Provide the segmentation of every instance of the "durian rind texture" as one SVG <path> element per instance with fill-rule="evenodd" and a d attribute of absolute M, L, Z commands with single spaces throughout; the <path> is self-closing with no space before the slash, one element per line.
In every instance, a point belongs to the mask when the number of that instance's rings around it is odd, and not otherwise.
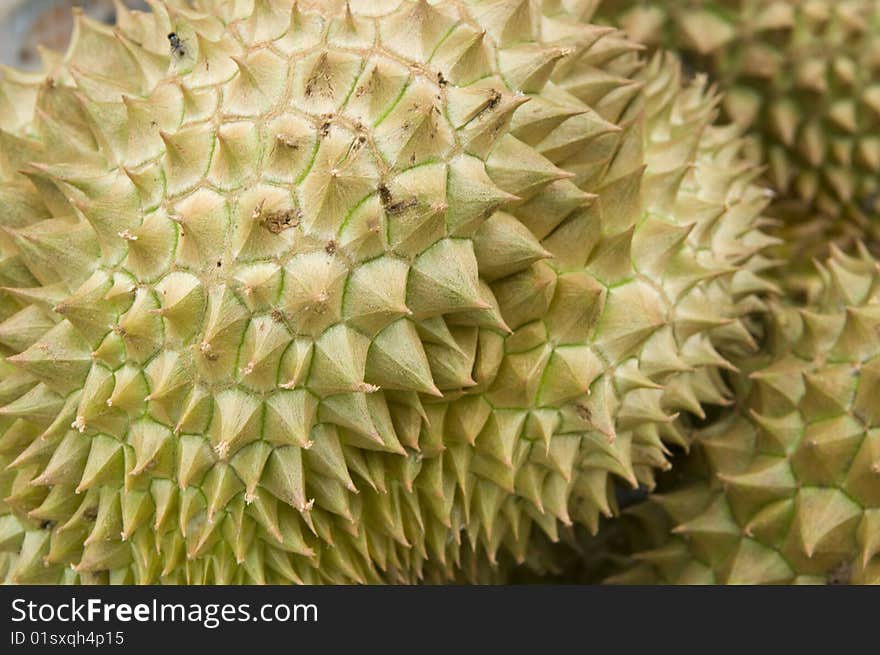
<path fill-rule="evenodd" d="M 697 434 L 693 461 L 682 464 L 687 481 L 630 512 L 640 527 L 633 532 L 653 545 L 634 554 L 625 570 L 610 580 L 621 583 L 714 584 L 875 584 L 880 582 L 880 465 L 880 420 L 877 403 L 880 392 L 880 267 L 864 249 L 852 257 L 837 251 L 819 270 L 825 291 L 819 303 L 805 308 L 778 307 L 773 313 L 772 337 L 763 356 L 743 368 L 752 373 L 738 392 L 738 410 Z"/>
<path fill-rule="evenodd" d="M 635 223 L 633 244 L 641 249 L 632 257 L 634 269 L 643 280 L 661 280 L 664 296 L 676 298 L 674 289 L 686 289 L 669 309 L 669 325 L 661 327 L 616 374 L 614 395 L 583 399 L 593 422 L 607 413 L 606 425 L 614 425 L 613 439 L 603 446 L 609 450 L 627 444 L 633 469 L 618 475 L 647 489 L 655 485 L 655 471 L 667 469 L 668 446 L 689 447 L 691 429 L 679 414 L 705 419 L 705 405 L 728 406 L 734 400 L 719 372 L 736 368 L 717 352 L 729 353 L 734 360 L 758 349 L 751 332 L 759 332 L 751 322 L 766 311 L 765 300 L 777 292 L 764 273 L 777 264 L 760 254 L 772 241 L 757 229 L 760 213 L 767 201 L 765 189 L 752 183 L 759 170 L 742 152 L 743 141 L 738 128 L 712 125 L 718 98 L 701 77 L 684 83 L 679 62 L 671 57 L 655 57 L 636 77 L 643 87 L 644 105 L 639 130 L 644 170 L 641 185 L 645 205 Z M 536 538 L 518 543 L 514 559 L 499 566 L 466 549 L 458 579 L 481 583 L 518 581 L 523 574 L 522 564 L 541 576 L 559 569 L 558 555 L 567 551 L 548 545 L 561 539 L 579 545 L 569 521 L 561 521 L 553 531 L 541 531 Z M 684 236 L 684 246 L 672 257 L 689 263 L 680 269 L 662 254 L 659 262 L 650 254 L 659 236 L 666 244 Z M 573 504 L 574 523 L 594 533 L 599 529 L 600 517 L 593 505 Z M 718 274 L 711 282 L 705 279 L 696 284 L 686 276 L 706 274 L 693 268 L 698 260 L 714 271 L 741 264 L 738 274 Z M 617 515 L 616 500 L 609 493 L 604 516 Z M 651 371 L 651 377 L 633 380 L 632 372 Z M 704 317 L 707 323 L 694 330 L 694 318 Z M 592 471 L 606 479 L 608 471 Z M 576 513 L 587 506 L 592 514 Z M 728 264 L 717 258 L 724 251 Z M 588 540 L 593 552 L 597 540 Z"/>
<path fill-rule="evenodd" d="M 701 83 L 682 91 L 676 64 L 659 57 L 642 72 L 632 44 L 605 29 L 577 22 L 553 3 L 503 0 L 491 2 L 359 2 L 338 6 L 257 0 L 231 3 L 155 3 L 147 15 L 120 8 L 116 30 L 79 16 L 69 52 L 48 59 L 46 75 L 5 74 L 0 92 L 5 123 L 0 152 L 2 314 L 0 533 L 5 578 L 12 582 L 211 583 L 417 581 L 428 561 L 454 571 L 463 545 L 491 563 L 500 547 L 522 560 L 534 525 L 554 539 L 559 524 L 594 525 L 614 510 L 610 475 L 650 485 L 653 469 L 666 467 L 664 442 L 683 443 L 674 413 L 730 399 L 717 370 L 730 366 L 720 353 L 753 346 L 745 316 L 761 307 L 764 238 L 757 227 L 767 197 L 751 182 L 758 169 L 741 155 L 738 133 L 710 128 L 716 99 Z"/>
<path fill-rule="evenodd" d="M 755 129 L 761 160 L 766 162 L 769 184 L 780 193 L 773 211 L 787 223 L 784 233 L 789 251 L 801 257 L 826 256 L 821 245 L 831 238 L 844 247 L 863 239 L 875 253 L 880 249 L 880 138 L 877 131 L 880 126 L 880 4 L 877 0 L 607 0 L 599 5 L 596 20 L 618 24 L 638 42 L 682 51 L 695 68 L 710 72 L 726 92 L 723 104 L 727 117 Z"/>

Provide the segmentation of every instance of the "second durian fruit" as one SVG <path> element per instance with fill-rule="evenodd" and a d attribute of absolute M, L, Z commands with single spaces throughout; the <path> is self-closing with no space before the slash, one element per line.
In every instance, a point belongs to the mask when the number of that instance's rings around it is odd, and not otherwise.
<path fill-rule="evenodd" d="M 753 128 L 771 186 L 780 194 L 773 211 L 788 224 L 784 233 L 788 251 L 796 256 L 828 255 L 822 248 L 829 238 L 848 246 L 863 239 L 875 253 L 880 249 L 880 70 L 880 2 L 873 0 L 609 0 L 599 3 L 596 20 L 621 26 L 639 43 L 681 51 L 696 69 L 708 71 L 725 89 L 723 105 L 728 118 Z M 588 2 L 582 11 L 589 14 L 596 6 Z"/>
<path fill-rule="evenodd" d="M 880 267 L 864 249 L 855 257 L 836 252 L 819 270 L 824 293 L 815 306 L 805 308 L 777 307 L 772 315 L 772 337 L 764 354 L 743 366 L 751 378 L 740 385 L 736 411 L 696 434 L 694 454 L 680 466 L 687 472 L 673 490 L 629 511 L 635 541 L 648 541 L 611 581 L 621 583 L 774 584 L 879 583 L 880 579 L 880 387 Z"/>

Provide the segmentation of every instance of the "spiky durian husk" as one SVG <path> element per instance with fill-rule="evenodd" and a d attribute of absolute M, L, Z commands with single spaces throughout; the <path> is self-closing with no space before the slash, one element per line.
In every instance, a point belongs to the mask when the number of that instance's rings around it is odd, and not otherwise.
<path fill-rule="evenodd" d="M 612 439 L 600 443 L 606 457 L 614 457 L 618 474 L 633 484 L 652 488 L 655 469 L 667 469 L 665 444 L 688 446 L 688 431 L 680 419 L 670 422 L 671 414 L 684 411 L 703 419 L 703 404 L 726 405 L 731 399 L 717 369 L 733 367 L 714 350 L 713 343 L 739 357 L 756 347 L 743 321 L 727 319 L 765 310 L 759 296 L 775 291 L 759 274 L 772 263 L 758 254 L 769 242 L 755 227 L 755 217 L 766 202 L 764 190 L 750 183 L 757 170 L 742 154 L 738 129 L 710 126 L 717 98 L 700 78 L 683 85 L 677 60 L 658 56 L 636 77 L 644 86 L 644 106 L 639 133 L 644 142 L 643 208 L 632 229 L 639 252 L 632 256 L 634 281 L 656 280 L 669 298 L 681 290 L 679 301 L 668 304 L 668 321 L 628 355 L 623 367 L 614 370 L 613 394 L 583 400 L 591 418 L 607 416 L 604 425 L 611 425 Z M 473 542 L 467 545 L 457 579 L 481 583 L 530 579 L 522 564 L 542 575 L 566 571 L 560 560 L 580 558 L 582 547 L 597 555 L 602 540 L 575 538 L 568 515 L 558 515 L 559 521 L 529 540 L 521 540 L 497 563 L 491 550 L 489 560 L 480 557 Z M 596 533 L 603 504 L 599 493 L 585 485 L 598 477 L 605 486 L 611 470 L 596 469 L 597 447 L 588 441 L 573 461 L 574 469 L 556 470 L 574 478 L 574 489 L 567 508 L 576 524 Z M 682 238 L 687 245 L 676 244 L 679 269 L 668 261 L 656 263 L 646 242 L 656 238 L 668 243 Z M 723 251 L 730 265 L 745 264 L 738 274 L 696 284 L 689 274 L 701 279 L 707 270 L 719 271 Z M 583 570 L 581 579 L 600 580 L 597 570 L 610 570 L 602 565 Z M 616 504 L 610 493 L 603 512 L 607 517 L 616 512 Z M 441 580 L 443 575 L 431 566 L 427 578 Z M 561 538 L 574 548 L 549 546 Z M 692 328 L 699 316 L 706 320 L 702 330 Z M 636 384 L 632 373 L 651 372 Z M 660 259 L 666 256 L 663 248 L 654 248 Z M 494 517 L 492 529 L 504 521 Z M 707 267 L 699 272 L 696 261 Z M 734 244 L 734 233 L 742 238 Z"/>
<path fill-rule="evenodd" d="M 880 248 L 880 136 L 880 88 L 877 84 L 880 65 L 880 4 L 877 0 L 605 0 L 599 8 L 599 19 L 618 23 L 638 41 L 685 52 L 695 67 L 711 72 L 726 91 L 724 105 L 729 118 L 753 127 L 762 136 L 758 141 L 771 185 L 781 193 L 773 211 L 786 222 L 784 233 L 788 250 L 798 256 L 821 255 L 830 238 L 843 245 L 865 238 L 873 250 Z"/>
<path fill-rule="evenodd" d="M 683 466 L 690 469 L 685 484 L 653 500 L 638 513 L 645 525 L 651 528 L 655 547 L 636 554 L 629 569 L 611 580 L 618 582 L 712 583 L 880 583 L 880 420 L 877 402 L 880 391 L 880 266 L 863 250 L 853 258 L 836 251 L 820 272 L 824 288 L 823 298 L 814 306 L 798 309 L 783 307 L 775 309 L 773 336 L 764 355 L 745 366 L 753 371 L 738 391 L 738 410 L 697 435 L 694 459 Z"/>
<path fill-rule="evenodd" d="M 748 165 L 711 167 L 738 161 L 736 135 L 708 130 L 714 100 L 699 86 L 684 95 L 641 92 L 631 45 L 599 28 L 540 15 L 538 2 L 367 2 L 316 12 L 279 0 L 235 3 L 156 3 L 150 15 L 120 11 L 117 31 L 79 18 L 71 49 L 43 78 L 6 75 L 2 159 L 3 284 L 2 459 L 4 569 L 10 581 L 227 582 L 413 581 L 429 559 L 452 569 L 465 533 L 478 555 L 523 551 L 533 522 L 553 537 L 558 520 L 594 523 L 600 511 L 610 512 L 608 473 L 646 481 L 664 461 L 662 439 L 680 440 L 669 413 L 725 399 L 716 348 L 749 345 L 740 315 L 754 308 L 764 241 L 755 227 L 762 205 Z M 679 86 L 677 68 L 657 62 L 653 76 Z"/>

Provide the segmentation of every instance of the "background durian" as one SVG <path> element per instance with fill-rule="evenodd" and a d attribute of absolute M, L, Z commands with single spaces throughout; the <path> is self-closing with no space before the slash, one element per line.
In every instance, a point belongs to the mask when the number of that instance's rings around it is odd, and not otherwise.
<path fill-rule="evenodd" d="M 824 584 L 873 583 L 878 582 L 878 478 L 878 402 L 880 375 L 880 307 L 877 303 L 880 275 L 877 263 L 864 251 L 854 258 L 837 252 L 819 267 L 825 296 L 811 308 L 776 306 L 768 317 L 773 333 L 766 351 L 741 367 L 750 373 L 737 393 L 739 410 L 696 433 L 694 447 L 673 490 L 650 499 L 661 511 L 646 507 L 633 512 L 643 544 L 628 547 L 635 550 L 611 581 L 640 582 L 757 584 L 780 583 Z"/>
<path fill-rule="evenodd" d="M 787 254 L 798 257 L 826 256 L 821 246 L 828 238 L 847 248 L 862 240 L 878 253 L 880 197 L 880 84 L 880 1 L 865 0 L 606 0 L 599 5 L 595 20 L 617 24 L 639 42 L 653 48 L 664 47 L 679 51 L 692 69 L 709 71 L 724 87 L 724 114 L 731 120 L 752 128 L 757 155 L 766 167 L 766 179 L 778 194 L 771 213 L 783 220 Z"/>
<path fill-rule="evenodd" d="M 815 581 L 846 564 L 848 580 L 868 581 L 879 534 L 867 517 L 880 484 L 872 479 L 833 537 L 816 534 L 788 576 L 732 576 L 729 542 L 680 547 L 686 514 L 661 511 L 677 493 L 693 514 L 729 470 L 702 457 L 711 443 L 760 459 L 725 428 L 757 420 L 748 411 L 753 386 L 804 339 L 785 323 L 795 302 L 823 331 L 804 375 L 823 378 L 829 361 L 868 388 L 877 324 L 873 260 L 861 245 L 808 275 L 791 254 L 813 248 L 801 226 L 834 236 L 853 197 L 829 210 L 824 186 L 812 196 L 764 175 L 768 148 L 753 147 L 766 125 L 759 111 L 747 122 L 730 109 L 738 81 L 710 66 L 698 73 L 671 52 L 645 53 L 643 45 L 607 22 L 624 11 L 617 4 L 569 0 L 394 0 L 347 2 L 275 0 L 156 0 L 145 13 L 118 6 L 112 28 L 77 13 L 69 50 L 44 54 L 44 69 L 34 74 L 3 69 L 0 84 L 0 468 L 0 575 L 10 583 L 267 583 L 593 581 L 612 572 L 616 581 Z M 617 517 L 622 487 L 648 492 L 660 471 L 665 492 Z M 799 527 L 839 509 L 833 502 L 791 500 Z M 873 421 L 871 390 L 859 400 L 840 396 L 836 415 Z M 648 547 L 671 545 L 679 559 L 656 571 Z M 808 481 L 836 498 L 850 492 L 840 476 Z M 841 247 L 873 238 L 861 218 Z M 796 199 L 796 219 L 789 221 L 779 199 Z M 677 490 L 697 478 L 705 491 Z"/>

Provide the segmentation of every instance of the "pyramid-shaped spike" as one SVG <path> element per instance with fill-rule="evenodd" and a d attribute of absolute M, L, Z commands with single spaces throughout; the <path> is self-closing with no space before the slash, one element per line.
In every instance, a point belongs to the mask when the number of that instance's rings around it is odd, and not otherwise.
<path fill-rule="evenodd" d="M 486 163 L 487 171 L 492 181 L 505 191 L 524 199 L 530 198 L 546 185 L 552 182 L 569 178 L 574 175 L 555 166 L 547 159 L 511 135 L 506 135 L 500 140 L 489 156 Z"/>
<path fill-rule="evenodd" d="M 6 360 L 33 375 L 53 389 L 66 394 L 82 384 L 91 365 L 90 351 L 70 322 L 63 321 L 46 333 L 39 341 L 23 352 Z"/>
<path fill-rule="evenodd" d="M 861 514 L 861 509 L 840 491 L 831 489 L 805 488 L 798 493 L 796 508 L 796 520 L 799 538 L 798 544 L 807 557 L 830 550 L 834 550 L 840 547 L 837 542 L 851 538 Z"/>
<path fill-rule="evenodd" d="M 217 395 L 214 399 L 215 410 L 211 428 L 212 432 L 212 443 L 217 456 L 222 460 L 226 460 L 241 447 L 259 437 L 263 411 L 259 402 L 253 397 L 238 390 L 228 390 Z"/>

